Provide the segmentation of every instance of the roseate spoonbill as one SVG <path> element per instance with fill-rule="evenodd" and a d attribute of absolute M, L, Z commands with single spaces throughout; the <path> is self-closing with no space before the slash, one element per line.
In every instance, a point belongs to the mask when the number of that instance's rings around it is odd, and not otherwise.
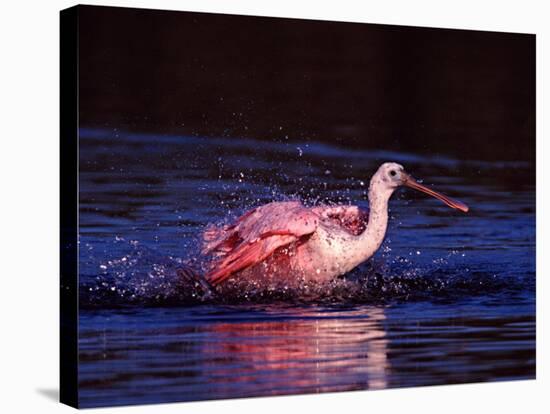
<path fill-rule="evenodd" d="M 251 278 L 266 277 L 271 279 L 302 278 L 306 281 L 325 282 L 348 272 L 371 257 L 381 245 L 386 232 L 388 220 L 388 201 L 398 187 L 406 186 L 433 196 L 453 208 L 466 213 L 469 208 L 464 203 L 452 199 L 421 184 L 409 175 L 400 164 L 388 162 L 381 165 L 370 181 L 368 195 L 370 212 L 361 211 L 357 206 L 318 206 L 309 208 L 297 201 L 273 202 L 253 209 L 245 213 L 232 224 L 221 227 L 211 226 L 204 231 L 203 253 L 212 257 L 206 280 L 215 286 L 231 278 Z"/>

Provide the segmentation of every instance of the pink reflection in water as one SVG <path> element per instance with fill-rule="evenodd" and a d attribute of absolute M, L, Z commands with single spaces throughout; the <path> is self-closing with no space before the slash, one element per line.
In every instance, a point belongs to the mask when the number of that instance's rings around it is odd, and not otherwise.
<path fill-rule="evenodd" d="M 222 368 L 214 361 L 209 367 L 214 370 L 212 377 L 219 378 L 219 386 L 223 387 L 229 377 L 233 377 L 231 387 L 236 382 L 252 382 L 265 388 L 265 392 L 275 394 L 290 392 L 294 389 L 300 392 L 321 392 L 358 389 L 382 389 L 387 387 L 387 377 L 390 367 L 387 355 L 388 341 L 383 325 L 385 318 L 384 309 L 373 307 L 356 311 L 346 311 L 345 317 L 338 318 L 337 314 L 327 318 L 327 312 L 304 310 L 302 314 L 293 312 L 292 318 L 279 321 L 254 321 L 234 323 L 228 322 L 214 324 L 208 330 L 213 332 L 216 341 L 208 344 L 203 350 L 209 359 L 219 359 L 222 355 L 228 359 Z"/>

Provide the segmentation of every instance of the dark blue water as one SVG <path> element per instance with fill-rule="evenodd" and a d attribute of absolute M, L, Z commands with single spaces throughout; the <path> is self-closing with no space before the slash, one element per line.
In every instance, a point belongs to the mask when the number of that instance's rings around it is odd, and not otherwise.
<path fill-rule="evenodd" d="M 278 143 L 253 140 L 132 134 L 121 130 L 80 130 L 80 365 L 79 378 L 81 406 L 96 406 L 367 389 L 535 378 L 535 205 L 534 166 L 520 162 L 486 162 L 392 152 L 353 149 L 312 142 L 296 142 L 282 133 Z M 391 217 L 387 238 L 376 256 L 346 277 L 327 284 L 274 290 L 251 288 L 222 297 L 202 290 L 176 276 L 176 270 L 184 264 L 200 268 L 198 237 L 205 225 L 230 220 L 249 208 L 274 200 L 299 199 L 310 205 L 329 202 L 352 203 L 367 208 L 366 193 L 370 177 L 385 160 L 402 163 L 409 172 L 438 189 L 469 204 L 469 214 L 453 211 L 434 199 L 403 189 L 391 199 Z"/>

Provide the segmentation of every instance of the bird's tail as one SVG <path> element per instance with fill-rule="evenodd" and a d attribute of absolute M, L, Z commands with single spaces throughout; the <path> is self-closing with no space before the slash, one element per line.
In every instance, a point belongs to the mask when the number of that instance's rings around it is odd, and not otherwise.
<path fill-rule="evenodd" d="M 202 297 L 206 299 L 213 297 L 214 288 L 206 279 L 193 269 L 187 266 L 184 266 L 177 269 L 176 273 L 181 279 L 188 283 L 200 292 Z"/>

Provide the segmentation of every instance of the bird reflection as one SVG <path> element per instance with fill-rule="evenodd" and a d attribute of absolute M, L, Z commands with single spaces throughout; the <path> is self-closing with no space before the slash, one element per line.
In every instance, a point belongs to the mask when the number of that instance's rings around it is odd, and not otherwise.
<path fill-rule="evenodd" d="M 257 321 L 215 323 L 208 329 L 217 338 L 202 351 L 207 353 L 206 357 L 219 361 L 220 355 L 229 359 L 222 369 L 218 362 L 212 362 L 213 377 L 232 379 L 228 381 L 220 379 L 218 386 L 234 387 L 236 382 L 252 383 L 267 393 L 276 394 L 298 392 L 321 392 L 360 389 L 382 389 L 388 386 L 387 379 L 390 367 L 387 355 L 388 341 L 384 327 L 385 315 L 383 308 L 373 307 L 359 310 L 333 311 L 293 310 L 287 315 L 278 310 L 276 315 L 270 315 L 270 322 L 263 318 Z"/>

